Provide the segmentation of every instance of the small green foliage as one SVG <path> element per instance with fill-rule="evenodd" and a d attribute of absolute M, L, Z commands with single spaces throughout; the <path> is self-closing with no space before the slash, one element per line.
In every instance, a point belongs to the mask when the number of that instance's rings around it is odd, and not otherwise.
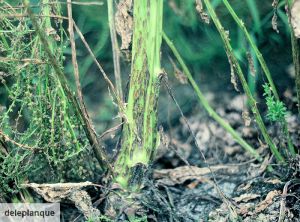
<path fill-rule="evenodd" d="M 13 152 L 7 156 L 5 156 L 0 153 L 0 193 L 8 193 L 14 194 L 19 188 L 18 189 L 18 184 L 22 183 L 24 177 L 26 176 L 28 171 L 30 170 L 30 166 L 26 164 L 26 160 L 30 154 L 31 153 L 24 151 L 26 152 L 20 153 L 22 152 L 13 153 Z"/>
<path fill-rule="evenodd" d="M 15 195 L 11 198 L 11 202 L 14 203 L 34 203 L 34 199 L 33 198 L 29 192 L 28 190 L 24 189 L 25 190 L 21 190 L 20 193 L 23 197 L 22 199 L 16 195 Z"/>
<path fill-rule="evenodd" d="M 134 217 L 134 218 L 129 220 L 129 222 L 147 222 L 148 220 L 147 221 L 147 216 L 142 216 L 144 217 Z"/>
<path fill-rule="evenodd" d="M 100 215 L 99 218 L 95 219 L 91 218 L 88 218 L 86 222 L 100 222 L 98 221 L 103 222 L 113 222 L 116 220 L 113 220 L 108 217 L 104 215 Z M 128 220 L 130 221 L 126 220 L 123 222 L 147 222 L 148 220 L 147 221 L 147 216 L 142 216 L 144 217 L 135 217 Z"/>
<path fill-rule="evenodd" d="M 37 34 L 33 29 L 31 21 L 28 17 L 20 19 L 3 17 L 0 21 L 0 25 L 3 32 L 0 32 L 0 48 L 2 60 L 0 62 L 0 88 L 5 89 L 5 94 L 1 95 L 1 103 L 4 107 L 0 109 L 0 129 L 6 140 L 8 154 L 0 153 L 0 192 L 7 194 L 19 191 L 19 184 L 28 179 L 34 182 L 60 182 L 71 179 L 72 181 L 91 178 L 95 168 L 93 161 L 87 162 L 80 159 L 86 160 L 89 156 L 87 152 L 88 142 L 81 121 L 74 111 L 49 59 L 44 46 Z M 66 37 L 61 20 L 49 18 L 50 11 L 54 11 L 56 16 L 60 16 L 60 4 L 48 4 L 48 0 L 44 0 L 45 7 L 38 7 L 42 16 L 39 20 L 40 28 L 47 33 L 50 49 L 56 56 L 57 61 L 62 65 L 64 61 L 63 50 Z M 0 15 L 15 13 L 17 9 L 0 7 Z M 23 13 L 21 7 L 17 13 Z M 52 172 L 44 176 L 45 171 Z"/>
<path fill-rule="evenodd" d="M 265 83 L 263 86 L 264 90 L 264 94 L 263 95 L 265 98 L 268 111 L 266 116 L 269 121 L 274 122 L 278 122 L 282 123 L 286 120 L 285 119 L 287 113 L 287 109 L 282 101 L 276 100 L 272 91 L 269 85 L 270 84 Z"/>

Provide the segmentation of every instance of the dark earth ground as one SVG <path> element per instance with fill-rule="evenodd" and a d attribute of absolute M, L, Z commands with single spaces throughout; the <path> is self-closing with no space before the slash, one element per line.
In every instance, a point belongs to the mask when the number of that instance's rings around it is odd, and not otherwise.
<path fill-rule="evenodd" d="M 138 198 L 144 208 L 141 214 L 147 214 L 148 220 L 161 222 L 166 221 L 213 221 L 217 222 L 229 221 L 236 213 L 241 221 L 300 221 L 300 185 L 299 175 L 300 169 L 300 157 L 291 158 L 286 166 L 275 165 L 272 157 L 267 147 L 263 142 L 253 118 L 249 126 L 245 126 L 245 121 L 242 117 L 242 112 L 247 110 L 246 101 L 244 95 L 233 96 L 227 91 L 216 96 L 212 93 L 205 93 L 207 97 L 219 113 L 251 144 L 258 149 L 259 153 L 264 157 L 264 162 L 260 164 L 243 150 L 232 138 L 229 134 L 214 121 L 201 109 L 196 108 L 191 112 L 187 116 L 191 129 L 195 135 L 199 148 L 195 147 L 194 139 L 183 118 L 178 115 L 178 111 L 167 108 L 172 101 L 168 100 L 163 107 L 168 110 L 168 119 L 164 121 L 164 131 L 161 135 L 162 139 L 155 162 L 145 184 L 142 195 Z M 287 118 L 294 145 L 299 148 L 300 129 L 299 120 L 296 115 L 289 115 Z M 85 221 L 73 205 L 62 203 L 62 214 L 66 221 Z M 278 147 L 285 147 L 285 142 L 279 126 L 268 124 L 268 130 Z M 99 196 L 101 192 L 95 188 L 87 190 L 92 197 L 93 202 L 99 203 Z M 285 102 L 289 108 L 293 107 L 293 97 L 285 96 Z M 272 165 L 274 170 L 270 173 L 266 168 L 268 163 Z M 123 214 L 118 221 L 124 221 L 128 218 Z M 205 164 L 201 152 L 203 153 L 210 168 Z M 178 117 L 178 121 L 174 121 L 174 115 Z M 98 207 L 103 208 L 103 201 Z M 284 95 L 291 95 L 288 91 Z M 229 205 L 233 210 L 229 212 Z"/>
<path fill-rule="evenodd" d="M 191 87 L 186 84 L 179 84 L 177 80 L 170 78 L 169 83 L 173 90 L 174 95 L 189 123 L 190 127 L 196 138 L 199 149 L 195 144 L 194 139 L 179 111 L 162 85 L 159 106 L 159 123 L 163 128 L 162 140 L 154 163 L 146 180 L 143 192 L 138 198 L 143 210 L 140 215 L 148 215 L 148 221 L 166 222 L 173 221 L 194 222 L 208 221 L 215 222 L 230 221 L 230 216 L 238 214 L 240 221 L 256 222 L 283 221 L 300 221 L 300 161 L 299 155 L 294 159 L 290 158 L 287 166 L 277 166 L 261 136 L 252 115 L 250 125 L 246 126 L 242 115 L 247 109 L 247 100 L 241 92 L 235 92 L 230 82 L 230 75 L 218 70 L 212 70 L 200 74 L 195 77 L 212 107 L 248 142 L 259 151 L 264 160 L 262 164 L 256 161 L 236 143 L 228 133 L 214 121 L 200 105 Z M 300 148 L 300 120 L 296 115 L 297 111 L 295 95 L 293 75 L 287 75 L 286 64 L 290 63 L 285 55 L 269 62 L 276 65 L 276 83 L 288 110 L 292 111 L 287 117 L 289 128 L 295 147 Z M 84 91 L 88 104 L 93 104 L 88 109 L 95 125 L 97 132 L 102 132 L 118 124 L 118 119 L 112 120 L 111 98 L 101 85 Z M 71 163 L 66 169 L 78 169 L 83 166 L 81 178 L 101 184 L 101 175 L 97 175 L 98 169 L 96 165 L 97 161 L 91 158 L 92 154 L 88 156 L 83 156 L 78 163 Z M 74 204 L 62 202 L 61 206 L 63 221 L 85 221 L 81 212 L 77 210 Z M 278 147 L 283 150 L 287 147 L 279 126 L 266 121 L 269 133 Z M 92 198 L 93 204 L 103 211 L 105 199 L 104 189 L 95 187 L 85 189 Z M 120 131 L 104 135 L 103 139 L 110 152 L 115 149 Z M 258 104 L 263 115 L 267 114 L 264 100 L 261 97 Z M 214 174 L 216 185 L 214 179 L 203 158 L 201 151 Z M 117 221 L 125 221 L 129 219 L 123 213 Z M 266 167 L 268 163 L 272 165 L 273 171 L 269 172 Z M 98 119 L 106 115 L 107 122 Z M 235 210 L 230 213 L 228 205 Z M 261 87 L 261 79 L 257 85 Z M 258 91 L 259 96 L 264 92 Z M 41 183 L 48 180 L 41 179 Z"/>

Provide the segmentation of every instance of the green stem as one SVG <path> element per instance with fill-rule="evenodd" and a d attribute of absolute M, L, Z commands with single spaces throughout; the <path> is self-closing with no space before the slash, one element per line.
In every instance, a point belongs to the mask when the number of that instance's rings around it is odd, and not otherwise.
<path fill-rule="evenodd" d="M 280 101 L 279 95 L 277 91 L 276 87 L 273 81 L 271 74 L 267 65 L 264 59 L 264 58 L 256 45 L 253 39 L 249 33 L 243 21 L 239 18 L 230 4 L 227 0 L 223 0 L 223 2 L 226 7 L 231 15 L 246 37 L 256 56 L 269 83 L 276 100 Z M 291 137 L 289 134 L 288 127 L 286 120 L 283 123 L 284 131 L 287 138 L 288 147 L 292 155 L 295 156 L 296 152 L 292 142 Z M 300 74 L 299 76 L 299 90 L 300 88 Z M 299 62 L 298 64 L 298 70 L 299 68 Z M 293 44 L 293 39 L 292 42 Z"/>
<path fill-rule="evenodd" d="M 153 158 L 159 140 L 157 138 L 157 106 L 160 84 L 159 76 L 161 72 L 160 59 L 160 49 L 162 38 L 162 24 L 163 4 L 162 0 L 140 0 L 134 2 L 133 16 L 134 22 L 131 69 L 131 75 L 129 93 L 125 115 L 126 121 L 123 128 L 121 151 L 115 164 L 115 172 L 118 172 L 114 180 L 125 189 L 136 190 L 142 185 L 142 179 L 146 168 Z"/>
<path fill-rule="evenodd" d="M 52 106 L 51 122 L 51 129 L 50 131 L 51 135 L 50 144 L 54 144 L 54 136 L 55 130 L 54 125 L 55 127 L 55 115 L 56 99 L 57 92 L 56 90 L 53 97 Z"/>
<path fill-rule="evenodd" d="M 272 78 L 271 74 L 267 65 L 262 55 L 251 36 L 247 30 L 243 21 L 239 18 L 230 4 L 227 0 L 223 0 L 223 2 L 231 15 L 237 24 L 243 32 L 246 37 L 256 56 L 268 81 L 277 100 L 279 100 L 279 96 L 275 85 Z"/>
<path fill-rule="evenodd" d="M 183 70 L 184 74 L 186 75 L 190 82 L 193 88 L 197 95 L 200 102 L 206 110 L 211 117 L 223 127 L 226 131 L 232 135 L 232 136 L 236 141 L 238 143 L 248 152 L 259 161 L 262 161 L 262 159 L 257 151 L 250 145 L 232 128 L 229 123 L 224 120 L 221 116 L 219 116 L 209 104 L 207 100 L 203 94 L 192 76 L 192 75 L 176 48 L 172 42 L 164 32 L 163 34 L 163 38 L 171 50 L 178 61 Z"/>
<path fill-rule="evenodd" d="M 241 82 L 243 88 L 248 98 L 248 101 L 254 115 L 257 124 L 260 129 L 265 141 L 269 146 L 276 159 L 280 162 L 284 162 L 284 157 L 281 155 L 276 146 L 273 142 L 268 133 L 257 106 L 257 105 L 256 101 L 251 93 L 244 75 L 239 63 L 234 54 L 233 49 L 230 43 L 229 38 L 226 33 L 223 27 L 212 6 L 209 0 L 204 0 L 204 2 L 211 17 L 223 41 L 224 45 L 226 51 L 230 61 L 236 72 Z"/>

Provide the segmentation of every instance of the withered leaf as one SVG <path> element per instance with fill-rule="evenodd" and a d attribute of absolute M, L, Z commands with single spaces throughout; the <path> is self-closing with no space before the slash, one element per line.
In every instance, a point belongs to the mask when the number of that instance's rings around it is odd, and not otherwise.
<path fill-rule="evenodd" d="M 255 213 L 259 213 L 266 209 L 268 207 L 273 203 L 273 199 L 278 196 L 281 195 L 281 191 L 279 190 L 273 190 L 275 191 L 270 191 L 267 195 L 265 199 L 264 201 L 263 199 L 263 201 L 259 203 L 255 209 Z"/>
<path fill-rule="evenodd" d="M 32 188 L 35 192 L 42 196 L 47 202 L 61 202 L 64 200 L 68 200 L 74 203 L 78 210 L 82 212 L 86 218 L 94 217 L 98 217 L 100 214 L 99 210 L 93 207 L 91 198 L 87 192 L 81 189 L 88 186 L 93 186 L 93 183 L 86 181 L 88 182 L 76 183 L 67 183 L 45 184 L 39 184 L 33 183 L 23 184 L 24 187 Z"/>
<path fill-rule="evenodd" d="M 186 166 L 178 167 L 174 169 L 169 169 L 155 170 L 153 176 L 159 183 L 160 184 L 168 185 L 172 186 L 176 184 L 181 184 L 188 180 L 193 180 L 193 179 L 201 181 L 208 181 L 211 173 L 212 172 L 216 173 L 218 171 L 224 171 L 229 174 L 234 174 L 238 172 L 240 167 L 236 166 L 222 165 L 217 165 L 215 166 L 211 166 L 210 169 L 207 167 L 200 168 L 195 166 Z"/>
<path fill-rule="evenodd" d="M 209 24 L 210 22 L 208 14 L 204 11 L 202 1 L 200 0 L 196 0 L 196 10 L 199 14 L 201 18 L 205 23 Z"/>
<path fill-rule="evenodd" d="M 233 199 L 237 202 L 247 202 L 249 201 L 257 198 L 261 196 L 260 195 L 251 193 L 247 193 L 243 194 L 238 197 L 234 197 Z"/>
<path fill-rule="evenodd" d="M 291 17 L 292 29 L 293 27 L 295 37 L 300 38 L 300 0 L 295 0 L 293 5 L 291 9 Z"/>
<path fill-rule="evenodd" d="M 133 19 L 130 13 L 132 9 L 132 0 L 121 0 L 117 6 L 117 11 L 115 15 L 115 25 L 117 33 L 121 36 L 122 43 L 121 48 L 123 50 L 127 50 L 129 47 L 132 39 Z"/>
<path fill-rule="evenodd" d="M 278 24 L 277 19 L 278 21 L 277 10 L 279 1 L 278 0 L 274 0 L 272 4 L 272 6 L 274 10 L 273 16 L 272 19 L 272 26 L 273 30 L 274 30 L 278 33 L 279 33 L 278 26 Z"/>

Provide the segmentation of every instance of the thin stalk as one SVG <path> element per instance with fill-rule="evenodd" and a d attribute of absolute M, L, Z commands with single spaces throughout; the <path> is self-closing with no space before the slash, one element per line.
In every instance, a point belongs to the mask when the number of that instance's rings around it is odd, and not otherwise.
<path fill-rule="evenodd" d="M 57 91 L 55 91 L 53 98 L 52 106 L 51 119 L 51 127 L 50 134 L 51 132 L 50 141 L 51 146 L 54 142 L 54 138 L 55 128 L 54 130 L 55 122 L 55 113 L 56 101 Z"/>
<path fill-rule="evenodd" d="M 200 102 L 211 117 L 223 127 L 227 132 L 231 134 L 238 144 L 239 144 L 248 152 L 259 161 L 262 161 L 262 159 L 257 151 L 250 145 L 232 128 L 229 123 L 225 121 L 222 117 L 218 115 L 210 105 L 209 103 L 203 94 L 192 76 L 192 75 L 190 71 L 173 43 L 164 32 L 163 34 L 163 38 L 168 46 L 171 50 L 181 66 L 184 73 L 187 77 L 189 81 L 197 95 Z"/>
<path fill-rule="evenodd" d="M 297 97 L 298 103 L 298 112 L 300 116 L 300 62 L 299 49 L 299 45 L 298 41 L 295 37 L 292 30 L 291 38 L 292 40 L 292 52 L 293 60 L 295 68 L 295 76 L 296 82 L 295 80 L 296 86 Z"/>
<path fill-rule="evenodd" d="M 222 39 L 228 58 L 232 64 L 232 65 L 240 80 L 245 93 L 247 95 L 250 107 L 255 118 L 258 126 L 259 127 L 265 141 L 267 143 L 278 162 L 285 162 L 284 157 L 281 155 L 276 146 L 273 142 L 268 133 L 264 123 L 257 106 L 257 103 L 250 90 L 248 86 L 242 70 L 239 63 L 234 54 L 233 49 L 230 43 L 228 35 L 225 31 L 211 4 L 209 0 L 204 0 L 204 2 L 209 13 Z"/>
<path fill-rule="evenodd" d="M 259 50 L 250 34 L 249 33 L 243 21 L 239 18 L 230 4 L 227 0 L 223 0 L 223 2 L 226 7 L 233 18 L 243 32 L 246 37 L 256 56 L 269 83 L 276 100 L 280 101 L 279 95 L 277 91 L 276 87 L 274 83 L 269 69 L 266 63 L 262 54 Z M 283 123 L 284 132 L 287 138 L 288 147 L 292 155 L 295 156 L 296 152 L 292 142 L 291 137 L 289 134 L 288 127 L 286 120 Z M 299 88 L 300 86 L 300 73 L 299 75 Z M 299 68 L 299 63 L 298 65 L 298 70 Z M 296 82 L 297 84 L 297 79 Z"/>
<path fill-rule="evenodd" d="M 106 73 L 101 65 L 98 61 L 96 57 L 86 40 L 82 33 L 74 21 L 73 19 L 73 24 L 76 31 L 79 36 L 85 47 L 89 53 L 92 59 L 97 66 L 101 73 L 104 79 L 107 83 L 112 93 L 113 97 L 114 99 L 115 97 L 118 106 L 122 113 L 124 110 L 124 105 L 122 101 L 118 95 L 116 90 L 113 84 Z"/>
<path fill-rule="evenodd" d="M 79 99 L 79 104 L 82 106 L 80 107 L 84 107 L 84 105 L 81 87 L 80 80 L 79 70 L 78 65 L 77 59 L 76 46 L 74 34 L 74 29 L 72 13 L 72 0 L 67 0 L 67 6 L 68 18 L 69 18 L 68 22 L 68 26 L 69 36 L 71 48 L 72 56 L 72 60 L 74 75 L 75 80 L 76 84 L 77 95 Z"/>
<path fill-rule="evenodd" d="M 246 37 L 256 56 L 268 81 L 276 99 L 279 100 L 279 96 L 275 85 L 272 78 L 271 74 L 267 65 L 262 55 L 251 36 L 248 31 L 243 21 L 239 18 L 230 4 L 227 0 L 223 0 L 223 2 L 226 7 L 233 18 L 237 24 L 243 32 Z"/>
<path fill-rule="evenodd" d="M 298 39 L 295 36 L 291 21 L 291 8 L 294 1 L 292 0 L 286 0 L 287 8 L 288 19 L 291 33 L 291 37 L 292 53 L 293 60 L 295 71 L 295 79 L 297 96 L 298 104 L 298 113 L 300 116 L 300 58 L 299 51 L 300 51 Z"/>
<path fill-rule="evenodd" d="M 108 12 L 108 16 L 110 31 L 111 41 L 113 54 L 114 72 L 116 85 L 117 93 L 121 100 L 123 100 L 122 85 L 121 75 L 120 66 L 120 53 L 117 38 L 115 25 L 114 16 L 113 0 L 107 0 Z"/>

